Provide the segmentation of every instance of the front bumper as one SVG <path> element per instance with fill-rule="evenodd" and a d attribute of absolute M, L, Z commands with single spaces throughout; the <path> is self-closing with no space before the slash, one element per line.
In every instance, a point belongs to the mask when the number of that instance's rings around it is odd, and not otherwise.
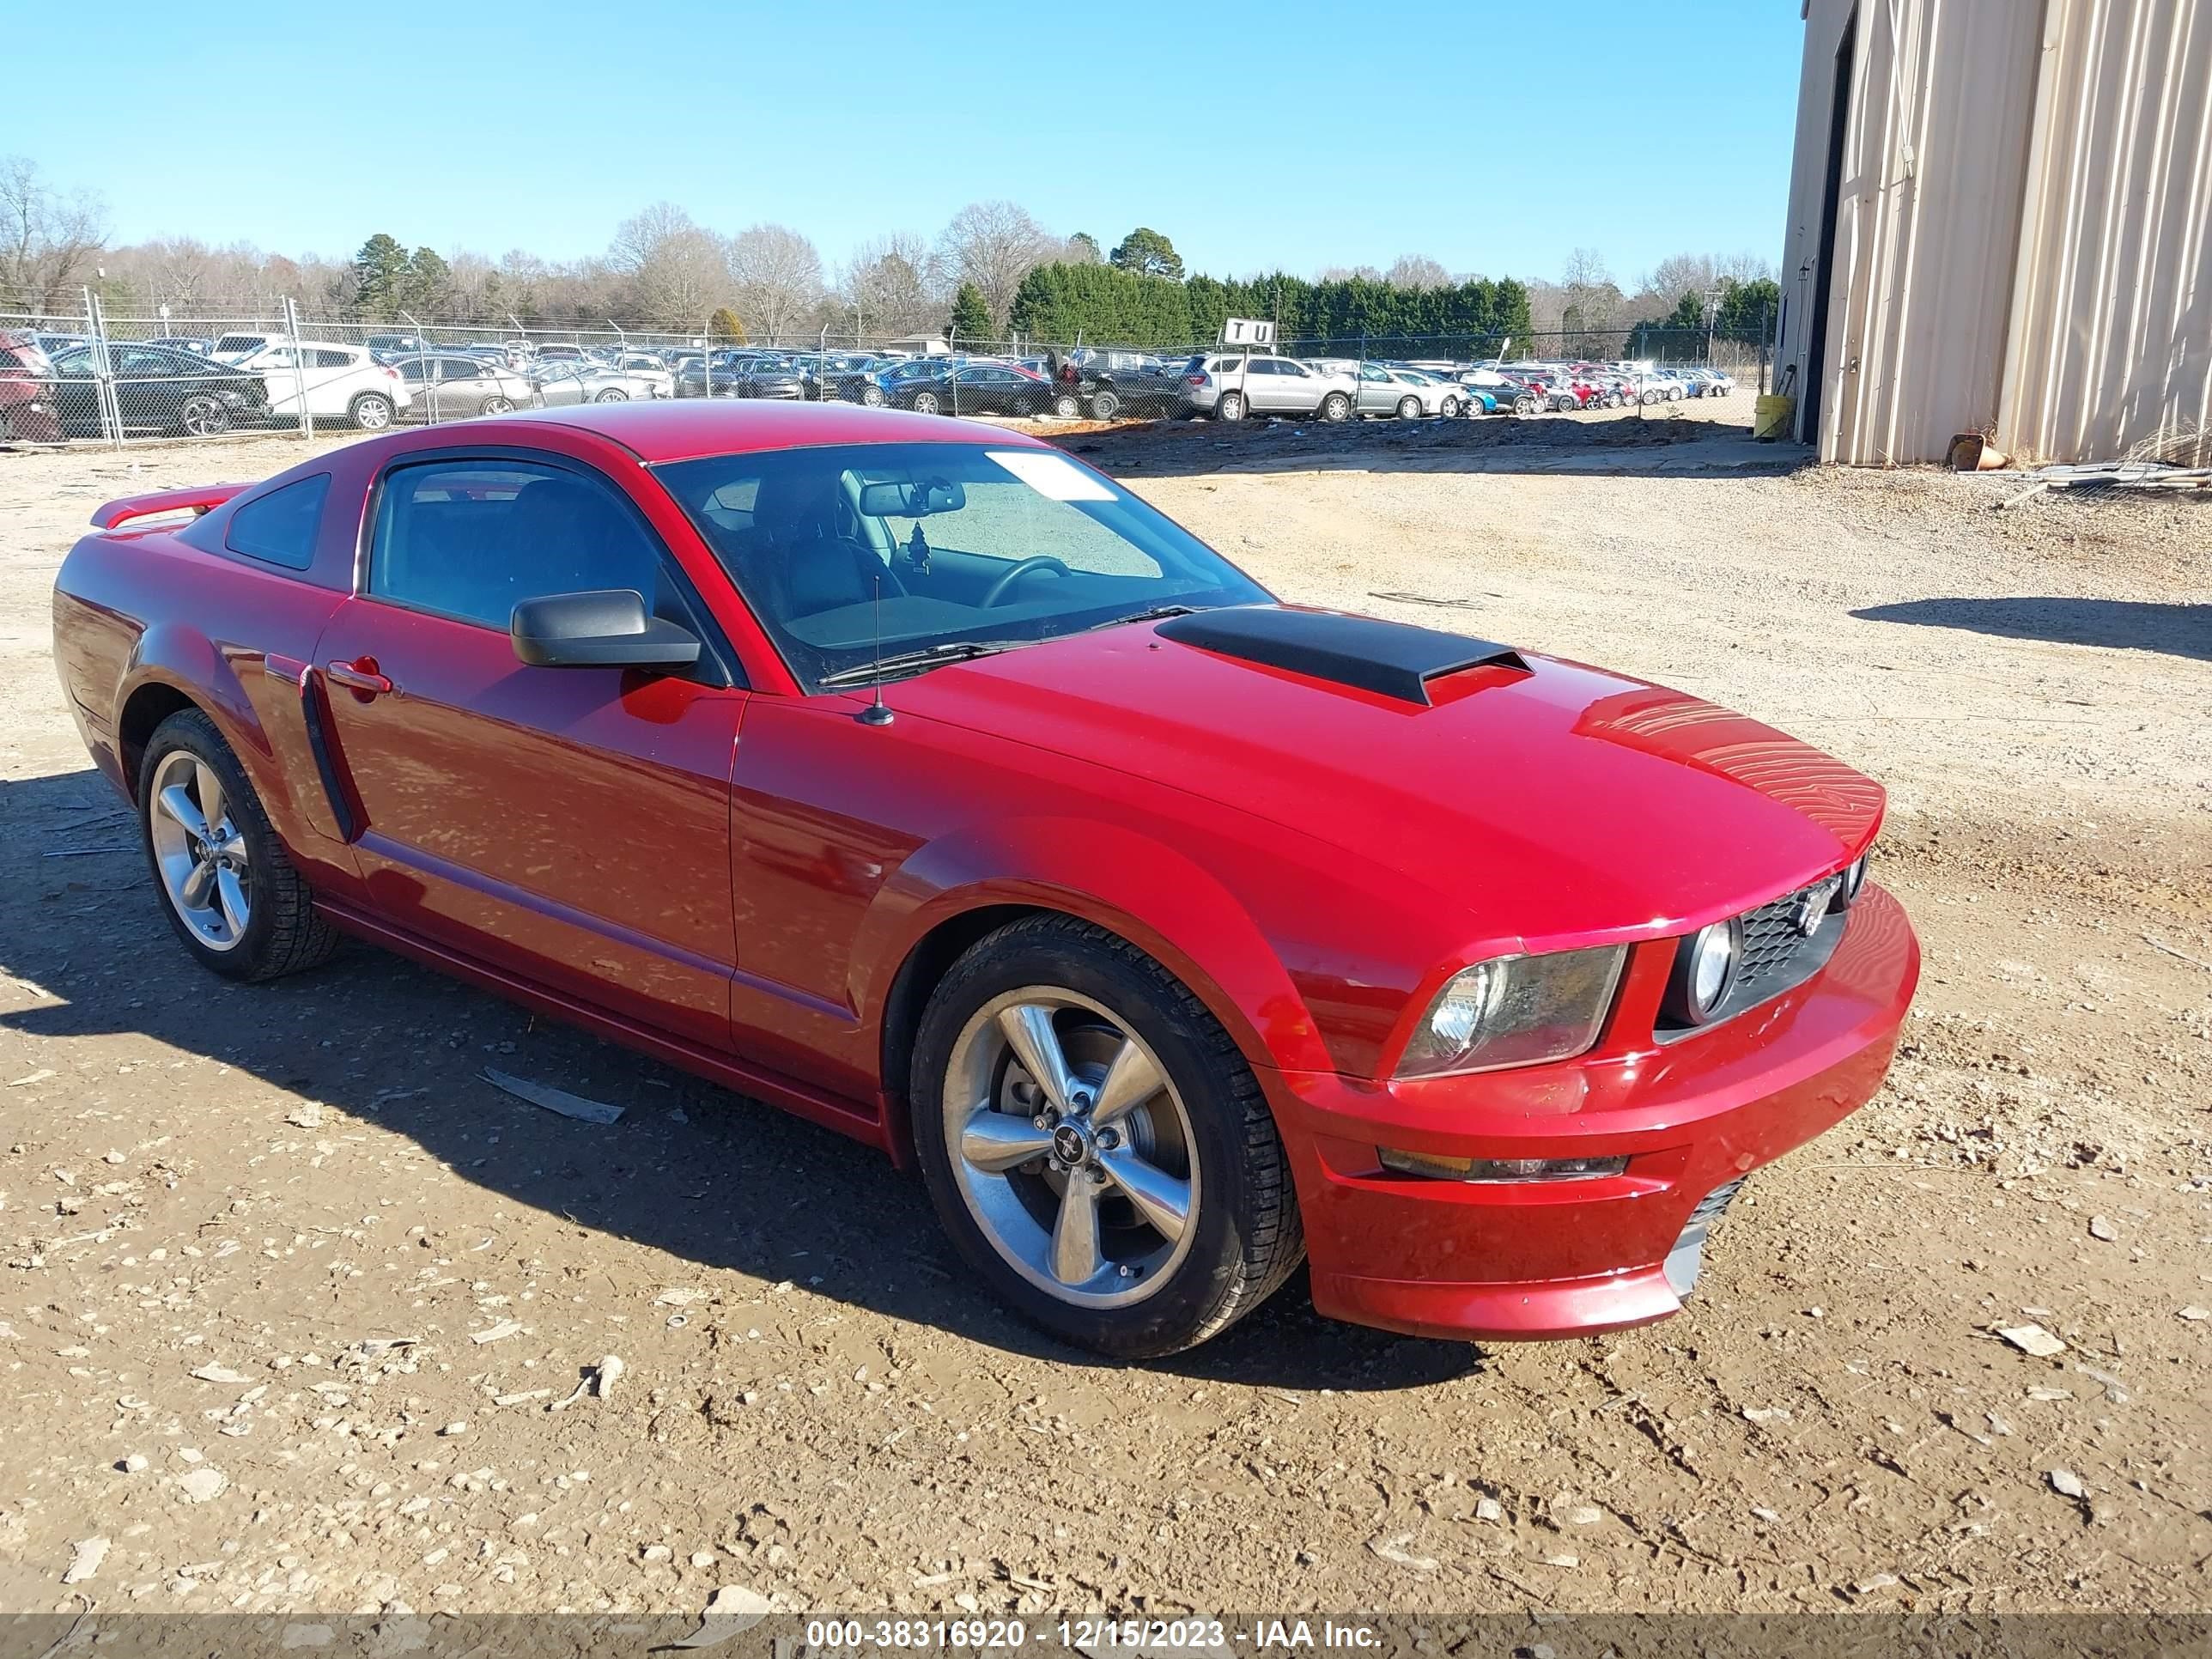
<path fill-rule="evenodd" d="M 1544 1339 L 1587 1335 L 1650 1322 L 1677 1311 L 1695 1270 L 1707 1196 L 1824 1132 L 1874 1096 L 1885 1074 L 1919 974 L 1917 942 L 1897 901 L 1870 884 L 1855 905 L 1837 951 L 1814 978 L 1721 1025 L 1668 1045 L 1612 1049 L 1559 1066 L 1383 1085 L 1333 1073 L 1261 1072 L 1291 1162 L 1308 1243 L 1315 1307 L 1328 1316 L 1414 1334 L 1457 1339 Z M 1581 1181 L 1471 1183 L 1396 1175 L 1380 1165 L 1378 1146 L 1468 1158 L 1629 1158 L 1625 1174 Z"/>

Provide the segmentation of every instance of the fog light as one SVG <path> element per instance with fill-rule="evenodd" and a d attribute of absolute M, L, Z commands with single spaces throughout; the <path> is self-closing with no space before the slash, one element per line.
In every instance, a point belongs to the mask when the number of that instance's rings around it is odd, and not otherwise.
<path fill-rule="evenodd" d="M 1601 1178 L 1624 1173 L 1628 1161 L 1626 1156 L 1607 1158 L 1492 1159 L 1449 1157 L 1381 1147 L 1377 1152 L 1383 1167 L 1404 1174 L 1437 1179 L 1471 1182 L 1540 1182 Z"/>

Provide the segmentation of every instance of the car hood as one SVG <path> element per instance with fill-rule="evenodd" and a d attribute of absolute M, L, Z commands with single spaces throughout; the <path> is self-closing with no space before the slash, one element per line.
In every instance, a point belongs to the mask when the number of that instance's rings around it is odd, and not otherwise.
<path fill-rule="evenodd" d="M 1480 666 L 1431 684 L 1435 706 L 1422 706 L 1159 637 L 1151 624 L 1129 624 L 940 668 L 890 689 L 899 711 L 1073 756 L 1292 828 L 1418 883 L 1466 913 L 1471 936 L 1532 940 L 1557 936 L 1651 937 L 1684 930 L 1767 901 L 1838 868 L 1871 840 L 1885 805 L 1881 787 L 1825 754 L 1759 723 L 1685 694 L 1582 665 L 1522 653 L 1518 664 Z"/>

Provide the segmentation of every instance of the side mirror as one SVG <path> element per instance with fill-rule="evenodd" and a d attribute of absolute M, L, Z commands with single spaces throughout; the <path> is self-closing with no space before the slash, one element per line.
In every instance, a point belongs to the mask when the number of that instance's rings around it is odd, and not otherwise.
<path fill-rule="evenodd" d="M 510 633 L 514 655 L 526 665 L 558 667 L 608 667 L 673 671 L 694 665 L 700 653 L 700 641 L 679 625 L 648 616 L 642 596 L 633 589 L 580 592 L 546 596 L 518 602 L 511 614 Z"/>

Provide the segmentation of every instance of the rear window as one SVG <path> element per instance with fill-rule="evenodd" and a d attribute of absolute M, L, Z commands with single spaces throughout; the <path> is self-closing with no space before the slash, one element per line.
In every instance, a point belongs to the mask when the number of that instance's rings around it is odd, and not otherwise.
<path fill-rule="evenodd" d="M 247 503 L 231 514 L 223 544 L 234 552 L 290 568 L 305 570 L 313 565 L 320 517 L 331 478 L 324 473 L 296 482 Z"/>

